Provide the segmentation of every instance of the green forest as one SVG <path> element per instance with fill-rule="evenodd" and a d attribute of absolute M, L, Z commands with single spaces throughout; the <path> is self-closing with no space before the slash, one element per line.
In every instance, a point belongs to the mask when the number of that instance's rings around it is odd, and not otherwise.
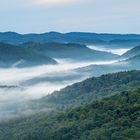
<path fill-rule="evenodd" d="M 140 89 L 137 89 L 129 91 L 124 91 L 119 94 L 100 100 L 93 101 L 92 103 L 83 105 L 77 108 L 73 109 L 69 109 L 63 112 L 51 112 L 50 114 L 44 113 L 40 114 L 30 117 L 3 123 L 0 124 L 0 139 L 3 140 L 61 140 L 139 140 L 140 136 Z"/>
<path fill-rule="evenodd" d="M 78 106 L 82 104 L 88 103 L 98 99 L 102 99 L 106 97 L 120 93 L 122 91 L 127 91 L 132 89 L 139 88 L 140 84 L 140 71 L 134 70 L 133 71 L 121 72 L 103 75 L 99 77 L 93 77 L 81 82 L 77 83 L 74 84 L 63 89 L 59 91 L 57 91 L 45 97 L 44 97 L 38 101 L 38 100 L 33 102 L 32 105 L 32 106 L 36 108 L 38 105 L 38 108 L 46 107 L 51 108 L 63 109 L 69 107 L 74 107 Z"/>

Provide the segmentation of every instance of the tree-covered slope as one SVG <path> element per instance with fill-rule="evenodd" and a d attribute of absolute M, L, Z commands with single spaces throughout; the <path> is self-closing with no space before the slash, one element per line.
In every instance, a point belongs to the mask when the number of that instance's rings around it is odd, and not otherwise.
<path fill-rule="evenodd" d="M 128 58 L 133 57 L 139 54 L 140 54 L 140 46 L 137 46 L 132 49 L 123 54 L 122 57 Z"/>
<path fill-rule="evenodd" d="M 128 59 L 128 61 L 130 61 L 132 63 L 136 63 L 137 62 L 138 64 L 138 61 L 140 65 L 140 54 L 136 55 L 135 56 Z"/>
<path fill-rule="evenodd" d="M 10 139 L 15 140 L 139 140 L 140 136 L 140 88 L 135 90 L 122 92 L 121 94 L 115 95 L 111 97 L 97 101 L 95 101 L 89 104 L 83 105 L 75 109 L 66 111 L 66 112 L 46 114 L 35 115 L 29 118 L 26 118 L 0 124 L 0 140 L 6 140 Z"/>
<path fill-rule="evenodd" d="M 124 67 L 130 67 L 132 70 L 132 68 L 135 69 L 140 69 L 140 51 L 138 54 L 131 57 L 125 60 L 120 62 L 120 66 L 121 65 Z M 119 63 L 118 62 L 118 64 L 119 64 Z"/>
<path fill-rule="evenodd" d="M 22 67 L 27 66 L 31 66 L 43 64 L 56 64 L 56 61 L 49 57 L 37 52 L 33 50 L 28 49 L 19 47 L 20 46 L 16 46 L 4 43 L 0 43 L 0 66 L 2 67 L 15 66 Z"/>
<path fill-rule="evenodd" d="M 74 84 L 63 89 L 59 91 L 57 91 L 45 97 L 44 97 L 38 101 L 33 102 L 34 105 L 38 105 L 42 107 L 52 107 L 56 108 L 57 107 L 76 106 L 82 103 L 86 103 L 91 101 L 94 100 L 99 99 L 119 93 L 120 91 L 132 89 L 140 86 L 140 71 L 129 71 L 127 72 L 122 72 L 104 75 L 97 77 L 90 78 L 84 81 Z"/>

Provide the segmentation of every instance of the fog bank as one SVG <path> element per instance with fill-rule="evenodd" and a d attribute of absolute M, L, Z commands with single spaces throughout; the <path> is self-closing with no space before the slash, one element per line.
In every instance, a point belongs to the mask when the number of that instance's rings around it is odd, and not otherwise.
<path fill-rule="evenodd" d="M 104 61 L 80 62 L 73 62 L 70 60 L 62 60 L 58 59 L 56 60 L 60 63 L 56 65 L 44 65 L 35 67 L 27 68 L 5 68 L 7 69 L 1 68 L 0 71 L 0 79 L 1 77 L 0 84 L 0 117 L 4 116 L 5 115 L 9 116 L 13 115 L 18 112 L 20 113 L 23 111 L 21 111 L 25 106 L 27 101 L 34 99 L 38 99 L 57 90 L 59 90 L 67 86 L 72 84 L 86 79 L 92 76 L 95 76 L 90 73 L 81 73 L 73 71 L 76 70 L 74 69 L 85 67 L 93 64 L 98 65 L 104 64 L 105 65 L 114 63 L 118 61 L 119 60 L 108 61 Z"/>
<path fill-rule="evenodd" d="M 109 52 L 114 54 L 121 55 L 128 51 L 129 50 L 131 49 L 129 48 L 125 48 L 127 47 L 123 48 L 114 48 L 113 50 L 113 47 L 111 48 L 103 46 L 96 46 L 90 45 L 86 47 L 88 47 L 88 48 L 96 50 L 101 51 Z"/>

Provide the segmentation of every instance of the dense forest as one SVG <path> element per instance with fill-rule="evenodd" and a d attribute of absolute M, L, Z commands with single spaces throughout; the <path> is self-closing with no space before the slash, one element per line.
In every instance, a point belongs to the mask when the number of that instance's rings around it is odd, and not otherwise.
<path fill-rule="evenodd" d="M 135 89 L 133 88 L 138 88 L 140 84 L 140 71 L 132 70 L 134 71 L 122 72 L 115 73 L 103 75 L 99 77 L 96 77 L 90 78 L 84 81 L 74 84 L 54 93 L 42 98 L 41 100 L 33 101 L 32 106 L 34 107 L 38 106 L 39 108 L 44 107 L 49 107 L 54 108 L 58 107 L 59 108 L 74 107 L 79 105 L 82 104 L 93 101 L 93 100 L 100 99 L 111 96 L 112 95 L 120 93 L 121 91 Z"/>
<path fill-rule="evenodd" d="M 121 92 L 121 94 L 114 95 L 110 97 L 101 100 L 97 100 L 89 104 L 82 105 L 79 107 L 74 109 L 70 109 L 64 112 L 53 112 L 49 114 L 44 113 L 33 116 L 28 118 L 24 118 L 10 122 L 4 122 L 0 124 L 0 139 L 3 140 L 48 140 L 97 140 L 138 140 L 140 137 L 140 89 L 136 89 L 134 90 Z"/>

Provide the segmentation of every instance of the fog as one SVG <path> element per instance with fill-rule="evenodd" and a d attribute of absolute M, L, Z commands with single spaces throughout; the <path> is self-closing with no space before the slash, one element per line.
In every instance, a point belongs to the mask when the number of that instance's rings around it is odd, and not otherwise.
<path fill-rule="evenodd" d="M 121 55 L 128 51 L 129 50 L 131 49 L 129 48 L 125 48 L 127 47 L 121 48 L 111 48 L 103 46 L 98 46 L 91 45 L 87 46 L 88 48 L 96 50 L 101 51 L 109 52 L 114 54 Z"/>
<path fill-rule="evenodd" d="M 93 64 L 97 65 L 106 64 L 111 64 L 116 62 L 119 60 L 102 61 L 83 62 L 78 62 L 80 63 L 73 62 L 69 60 L 60 60 L 56 59 L 58 60 L 56 61 L 60 63 L 57 65 L 44 65 L 36 67 L 28 68 L 14 68 L 0 69 L 0 85 L 6 85 L 8 86 L 15 85 L 17 86 L 24 81 L 38 77 L 41 77 L 45 75 L 50 76 L 56 76 L 62 74 L 69 74 L 70 70 L 72 70 L 78 68 L 87 66 Z"/>
<path fill-rule="evenodd" d="M 35 67 L 27 68 L 13 68 L 15 67 L 9 68 L 0 68 L 0 116 L 1 118 L 6 115 L 9 116 L 13 115 L 16 112 L 22 112 L 23 104 L 27 101 L 34 99 L 38 99 L 51 93 L 57 90 L 59 90 L 67 86 L 72 84 L 83 80 L 92 76 L 95 76 L 90 73 L 81 73 L 74 71 L 75 69 L 85 67 L 93 64 L 98 65 L 105 64 L 103 65 L 110 64 L 117 62 L 119 60 L 107 61 L 103 61 L 93 62 L 95 61 L 89 62 L 74 62 L 70 60 L 62 59 L 61 60 L 57 59 L 56 59 L 59 64 L 55 65 L 44 65 Z"/>

